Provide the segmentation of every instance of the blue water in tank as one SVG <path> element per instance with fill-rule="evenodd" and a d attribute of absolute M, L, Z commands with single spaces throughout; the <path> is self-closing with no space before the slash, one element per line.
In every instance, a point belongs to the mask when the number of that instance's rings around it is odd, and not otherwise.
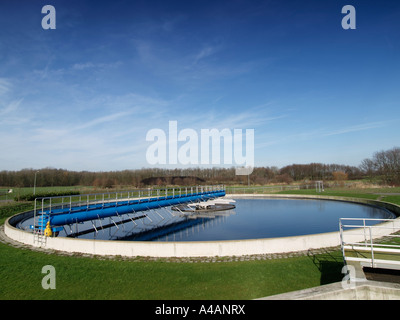
<path fill-rule="evenodd" d="M 371 206 L 347 202 L 324 200 L 252 199 L 237 199 L 235 212 L 230 215 L 203 220 L 202 224 L 192 228 L 193 232 L 184 232 L 180 231 L 173 234 L 169 234 L 153 240 L 162 241 L 191 241 L 224 240 L 270 238 L 313 234 L 339 231 L 339 218 L 366 218 L 391 219 L 397 217 L 388 210 Z"/>

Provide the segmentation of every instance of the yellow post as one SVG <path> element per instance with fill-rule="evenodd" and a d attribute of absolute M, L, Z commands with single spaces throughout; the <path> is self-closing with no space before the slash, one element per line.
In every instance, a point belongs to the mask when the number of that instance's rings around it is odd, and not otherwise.
<path fill-rule="evenodd" d="M 44 231 L 44 235 L 48 237 L 52 236 L 52 231 L 50 225 L 50 221 L 48 221 L 46 225 L 46 227 Z"/>

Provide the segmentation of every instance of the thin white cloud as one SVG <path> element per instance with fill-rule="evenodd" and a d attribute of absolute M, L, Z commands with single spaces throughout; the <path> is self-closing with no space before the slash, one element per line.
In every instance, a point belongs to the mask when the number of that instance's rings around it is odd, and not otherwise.
<path fill-rule="evenodd" d="M 95 68 L 100 69 L 116 67 L 122 64 L 121 61 L 118 61 L 106 63 L 94 63 L 89 61 L 89 62 L 80 63 L 76 63 L 72 65 L 71 69 L 79 71 L 87 69 L 91 69 Z"/>
<path fill-rule="evenodd" d="M 12 102 L 8 104 L 4 107 L 0 109 L 0 117 L 3 117 L 8 114 L 12 113 L 16 111 L 23 100 L 24 99 L 20 99 L 18 100 L 12 101 Z"/>
<path fill-rule="evenodd" d="M 125 116 L 127 116 L 133 112 L 118 112 L 120 113 L 115 113 L 101 117 L 99 117 L 84 123 L 84 124 L 74 127 L 73 131 L 74 130 L 78 130 L 85 129 L 101 124 L 103 124 L 109 122 L 111 122 Z"/>
<path fill-rule="evenodd" d="M 10 91 L 10 89 L 12 86 L 11 81 L 5 78 L 0 78 L 0 96 Z"/>
<path fill-rule="evenodd" d="M 271 59 L 262 59 L 229 63 L 222 54 L 223 45 L 213 45 L 205 46 L 189 52 L 178 47 L 174 47 L 162 46 L 155 41 L 139 39 L 134 39 L 133 41 L 140 63 L 140 67 L 144 67 L 152 73 L 158 76 L 167 77 L 169 81 L 174 80 L 179 84 L 183 84 L 185 88 L 193 88 L 200 84 L 208 84 L 207 81 L 217 80 L 223 78 L 231 78 L 247 74 L 254 70 L 270 65 Z"/>
<path fill-rule="evenodd" d="M 194 64 L 196 64 L 200 62 L 202 60 L 211 56 L 215 54 L 221 50 L 221 46 L 206 46 L 203 48 L 195 55 L 194 60 Z"/>
<path fill-rule="evenodd" d="M 92 68 L 96 65 L 91 62 L 87 62 L 85 63 L 77 63 L 72 66 L 72 69 L 77 70 L 83 70 L 88 68 Z"/>
<path fill-rule="evenodd" d="M 286 144 L 295 142 L 300 143 L 304 143 L 304 142 L 325 137 L 347 134 L 363 131 L 371 130 L 385 127 L 389 125 L 393 120 L 383 121 L 371 122 L 343 127 L 337 129 L 317 128 L 310 131 L 298 132 L 287 131 L 282 133 L 280 132 L 270 132 L 266 129 L 262 136 L 257 136 L 255 148 L 260 149 L 274 145 Z"/>
<path fill-rule="evenodd" d="M 8 159 L 23 159 L 27 164 L 21 164 L 21 160 L 10 160 L 18 166 L 40 167 L 47 165 L 82 170 L 99 170 L 107 168 L 134 168 L 146 165 L 145 155 L 148 143 L 145 139 L 146 131 L 150 129 L 155 119 L 164 118 L 169 102 L 151 97 L 132 93 L 119 96 L 104 95 L 92 100 L 78 101 L 79 105 L 90 105 L 90 111 L 74 104 L 67 106 L 74 112 L 69 115 L 57 116 L 53 113 L 39 115 L 35 114 L 28 126 L 14 126 L 8 134 L 13 136 L 12 145 L 5 139 L 2 144 L 4 148 L 11 151 Z M 16 106 L 9 106 L 2 111 L 9 112 L 17 110 Z"/>
<path fill-rule="evenodd" d="M 187 16 L 182 14 L 178 14 L 171 18 L 165 20 L 161 25 L 161 30 L 162 30 L 169 33 L 175 31 L 177 27 L 178 28 L 180 23 L 183 21 L 187 20 Z M 158 31 L 158 24 L 156 24 Z"/>
<path fill-rule="evenodd" d="M 31 116 L 29 112 L 20 107 L 24 99 L 20 99 L 11 101 L 12 102 L 7 103 L 4 107 L 0 108 L 0 124 L 4 127 L 9 126 L 13 126 L 24 125 L 31 120 Z M 1 129 L 0 132 L 1 134 Z"/>
<path fill-rule="evenodd" d="M 386 121 L 381 121 L 379 122 L 374 122 L 359 124 L 334 130 L 330 132 L 323 133 L 324 136 L 329 136 L 336 135 L 345 134 L 353 132 L 363 131 L 373 129 L 380 128 L 385 126 L 389 123 Z"/>

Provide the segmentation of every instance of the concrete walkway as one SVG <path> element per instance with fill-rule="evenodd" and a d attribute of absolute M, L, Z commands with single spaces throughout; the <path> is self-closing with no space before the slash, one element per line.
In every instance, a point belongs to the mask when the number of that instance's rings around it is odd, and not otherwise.
<path fill-rule="evenodd" d="M 307 289 L 261 298 L 256 300 L 400 300 L 400 284 L 396 283 L 391 283 L 366 280 L 362 282 L 356 282 L 350 285 L 339 282 Z"/>

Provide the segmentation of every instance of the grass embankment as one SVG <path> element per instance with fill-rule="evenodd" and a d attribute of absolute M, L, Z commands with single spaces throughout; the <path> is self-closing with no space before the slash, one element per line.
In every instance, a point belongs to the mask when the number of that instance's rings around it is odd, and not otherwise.
<path fill-rule="evenodd" d="M 324 192 L 316 192 L 315 189 L 301 190 L 289 190 L 285 191 L 277 192 L 277 194 L 301 194 L 308 195 L 331 196 L 337 196 L 358 198 L 362 198 L 382 201 L 394 203 L 400 205 L 400 186 L 395 188 L 359 188 L 355 189 L 349 188 L 339 188 L 325 189 Z"/>
<path fill-rule="evenodd" d="M 321 279 L 321 271 L 332 281 L 340 280 L 341 259 L 339 255 L 329 257 L 329 262 L 313 257 L 302 257 L 270 260 L 211 263 L 200 262 L 196 263 L 186 263 L 168 262 L 164 258 L 157 261 L 113 260 L 100 260 L 95 258 L 73 257 L 46 254 L 23 249 L 17 249 L 0 243 L 0 275 L 1 279 L 0 294 L 1 299 L 250 299 L 319 285 L 325 278 Z M 56 273 L 56 290 L 44 290 L 41 286 L 43 275 L 40 270 L 47 264 L 54 266 Z M 325 264 L 330 267 L 322 270 L 320 266 Z"/>
<path fill-rule="evenodd" d="M 140 259 L 105 259 L 76 256 L 64 256 L 16 248 L 0 242 L 0 299 L 250 299 L 307 288 L 342 280 L 341 269 L 343 265 L 340 251 L 324 254 L 266 260 L 252 260 L 248 261 L 179 263 L 166 259 L 151 261 Z M 40 284 L 45 274 L 41 273 L 42 267 L 48 264 L 54 266 L 56 271 L 56 290 L 44 290 Z M 383 196 L 370 193 L 370 190 L 330 190 L 323 193 L 327 195 L 354 196 L 376 199 Z M 5 218 L 15 213 L 29 209 L 30 203 L 0 206 L 0 224 L 4 223 Z M 383 200 L 400 204 L 400 196 L 386 196 Z M 284 193 L 317 194 L 311 190 L 297 190 Z"/>
<path fill-rule="evenodd" d="M 70 186 L 66 187 L 35 187 L 35 193 L 38 197 L 42 195 L 53 194 L 59 193 L 60 194 L 72 193 L 74 191 L 79 191 L 83 193 L 89 193 L 93 191 L 93 187 L 75 186 Z M 34 188 L 30 187 L 25 187 L 17 188 L 19 187 L 8 188 L 2 187 L 0 190 L 0 200 L 12 200 L 21 198 L 22 199 L 29 195 L 33 195 Z M 10 188 L 12 191 L 11 193 L 7 193 Z"/>

